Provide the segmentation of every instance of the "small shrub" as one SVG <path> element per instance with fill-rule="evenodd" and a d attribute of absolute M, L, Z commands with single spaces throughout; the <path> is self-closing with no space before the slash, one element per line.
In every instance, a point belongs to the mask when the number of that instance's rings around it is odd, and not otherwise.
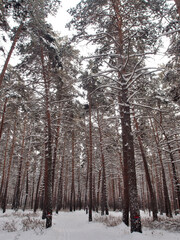
<path fill-rule="evenodd" d="M 119 225 L 122 221 L 121 217 L 116 217 L 111 215 L 105 216 L 101 216 L 97 215 L 94 217 L 94 221 L 103 223 L 104 224 L 109 227 L 113 227 Z"/>
<path fill-rule="evenodd" d="M 175 232 L 180 232 L 180 220 L 172 218 L 163 218 L 159 217 L 158 220 L 159 221 L 154 221 L 150 218 L 142 218 L 142 225 L 145 227 L 152 229 L 160 229 L 168 231 L 173 231 L 171 232 L 177 231 Z"/>
<path fill-rule="evenodd" d="M 27 218 L 22 220 L 22 226 L 23 224 L 22 230 L 24 231 L 33 230 L 37 230 L 37 229 L 41 231 L 45 228 L 45 224 L 44 221 L 42 221 L 38 219 L 30 218 L 29 214 L 27 217 Z"/>
<path fill-rule="evenodd" d="M 2 230 L 10 232 L 14 232 L 18 230 L 17 229 L 15 225 L 16 223 L 13 219 L 12 222 L 5 222 L 2 227 Z"/>

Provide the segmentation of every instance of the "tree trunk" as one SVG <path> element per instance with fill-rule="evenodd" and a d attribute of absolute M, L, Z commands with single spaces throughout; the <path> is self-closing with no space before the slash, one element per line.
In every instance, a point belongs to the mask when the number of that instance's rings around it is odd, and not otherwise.
<path fill-rule="evenodd" d="M 6 109 L 7 103 L 7 98 L 5 98 L 5 100 L 3 110 L 2 118 L 0 128 L 0 141 L 1 139 L 2 133 L 3 131 L 4 121 Z"/>
<path fill-rule="evenodd" d="M 96 200 L 97 198 L 96 205 L 96 212 L 98 212 L 99 204 L 99 198 L 100 190 L 101 176 L 101 169 L 99 169 L 98 180 L 97 194 Z"/>
<path fill-rule="evenodd" d="M 57 215 L 58 213 L 58 211 L 61 210 L 62 206 L 63 192 L 63 181 L 64 169 L 64 165 L 65 151 L 66 135 L 65 133 L 64 140 L 63 151 L 62 158 L 61 167 L 59 180 L 58 187 L 57 203 L 56 210 Z"/>
<path fill-rule="evenodd" d="M 177 8 L 177 11 L 180 17 L 180 0 L 174 0 Z"/>
<path fill-rule="evenodd" d="M 100 124 L 99 113 L 98 108 L 97 111 L 97 115 L 98 129 L 99 133 L 100 147 L 101 156 L 102 172 L 102 176 L 101 193 L 101 216 L 102 214 L 103 216 L 105 211 L 107 216 L 109 214 L 107 201 L 107 197 L 106 182 L 106 173 L 105 160 L 103 150 L 103 140 L 101 128 Z"/>
<path fill-rule="evenodd" d="M 123 154 L 124 170 L 124 203 L 123 220 L 126 225 L 130 224 L 128 220 L 129 210 L 130 207 L 131 227 L 131 232 L 142 232 L 141 226 L 140 213 L 138 201 L 137 185 L 136 180 L 135 160 L 134 155 L 134 150 L 133 135 L 131 127 L 130 110 L 128 99 L 128 90 L 127 83 L 123 76 L 125 73 L 125 68 L 121 68 L 123 69 L 118 71 L 118 88 L 122 88 L 118 95 L 119 107 L 121 117 L 122 135 Z M 113 9 L 115 14 L 115 23 L 117 27 L 117 37 L 118 44 L 116 45 L 117 49 L 116 50 L 118 55 L 122 56 L 124 55 L 123 48 L 123 21 L 119 7 L 119 1 L 115 0 L 111 0 Z M 124 65 L 124 62 L 119 59 L 119 65 Z"/>
<path fill-rule="evenodd" d="M 53 156 L 52 165 L 52 189 L 54 193 L 54 187 L 55 177 L 56 161 L 57 156 L 58 142 L 59 138 L 60 126 L 60 110 L 59 113 L 57 122 L 57 126 L 55 140 L 54 152 Z"/>
<path fill-rule="evenodd" d="M 21 31 L 23 27 L 23 23 L 21 23 L 18 28 L 15 34 L 14 39 L 12 43 L 11 47 L 8 54 L 4 65 L 0 75 L 0 89 L 2 84 L 2 83 L 5 73 L 7 69 L 8 64 L 10 60 L 12 54 L 16 44 L 20 36 Z"/>
<path fill-rule="evenodd" d="M 91 100 L 91 96 L 89 96 L 89 222 L 93 221 L 92 220 L 92 209 L 93 201 L 92 197 L 93 199 L 92 186 L 92 180 L 93 182 L 92 175 L 93 177 L 92 169 L 93 171 L 92 166 L 92 130 L 91 113 L 91 107 L 92 105 Z"/>
<path fill-rule="evenodd" d="M 75 142 L 74 135 L 74 130 L 72 130 L 72 176 L 71 191 L 70 206 L 70 211 L 72 211 L 74 207 L 74 212 L 75 210 L 75 192 L 74 177 L 74 173 L 75 175 L 74 171 L 75 171 L 74 167 L 74 163 L 75 159 L 73 158 L 75 158 L 74 149 Z"/>
<path fill-rule="evenodd" d="M 17 111 L 16 113 L 16 119 L 14 124 L 14 128 L 13 135 L 12 144 L 9 158 L 9 162 L 8 166 L 7 175 L 5 189 L 2 200 L 2 204 L 3 214 L 6 210 L 7 200 L 7 196 L 9 181 L 11 168 L 14 151 L 14 149 L 16 138 L 16 133 L 17 117 Z"/>
<path fill-rule="evenodd" d="M 5 148 L 4 160 L 3 165 L 3 169 L 1 182 L 0 191 L 0 204 L 2 200 L 3 195 L 2 197 L 2 195 L 4 186 L 5 175 L 7 156 L 8 147 L 10 135 L 10 127 L 9 127 L 7 135 L 7 138 Z"/>
<path fill-rule="evenodd" d="M 158 214 L 157 203 L 156 196 L 154 192 L 153 187 L 152 185 L 150 176 L 147 162 L 145 153 L 141 137 L 139 134 L 138 136 L 137 136 L 140 149 L 144 165 L 144 166 L 146 177 L 147 182 L 150 194 L 151 201 L 151 205 L 153 214 L 153 219 L 154 221 L 158 219 L 157 212 Z M 133 112 L 134 117 L 134 121 L 136 130 L 139 131 L 139 126 L 136 118 L 134 113 Z M 133 110 L 134 112 L 134 109 Z"/>
<path fill-rule="evenodd" d="M 45 147 L 46 145 L 45 152 L 45 198 L 44 204 L 45 204 L 46 222 L 46 228 L 48 228 L 52 226 L 52 148 L 51 125 L 51 116 L 49 106 L 49 85 L 47 81 L 47 76 L 45 68 L 44 59 L 44 55 L 42 45 L 41 48 L 41 54 L 42 72 L 44 80 L 45 94 L 45 104 L 46 110 L 45 108 L 46 116 L 46 140 Z"/>
<path fill-rule="evenodd" d="M 20 205 L 20 187 L 21 181 L 22 167 L 23 161 L 24 157 L 23 159 L 24 147 L 25 140 L 26 124 L 26 118 L 24 121 L 23 139 L 22 140 L 21 153 L 19 166 L 17 180 L 16 187 L 15 196 L 15 200 L 13 208 L 16 210 L 18 210 L 18 209 Z"/>
<path fill-rule="evenodd" d="M 37 184 L 36 189 L 35 199 L 34 204 L 34 212 L 36 212 L 38 208 L 39 202 L 39 194 L 40 186 L 42 175 L 42 169 L 43 165 L 41 160 L 41 163 L 39 175 Z"/>

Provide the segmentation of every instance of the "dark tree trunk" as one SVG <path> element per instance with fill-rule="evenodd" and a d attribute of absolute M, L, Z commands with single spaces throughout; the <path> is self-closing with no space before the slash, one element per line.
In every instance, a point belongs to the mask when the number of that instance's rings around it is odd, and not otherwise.
<path fill-rule="evenodd" d="M 97 198 L 96 207 L 96 212 L 98 212 L 99 204 L 99 197 L 100 191 L 101 177 L 101 170 L 100 168 L 99 172 L 98 176 L 99 174 L 98 181 L 97 194 L 96 200 Z"/>
<path fill-rule="evenodd" d="M 177 11 L 180 17 L 180 0 L 174 0 L 177 7 Z"/>
<path fill-rule="evenodd" d="M 74 176 L 75 172 L 74 174 L 75 168 L 74 170 L 75 166 L 74 167 L 75 162 L 74 164 L 75 158 L 74 148 L 75 144 L 74 131 L 73 129 L 72 132 L 72 176 L 71 191 L 70 206 L 70 211 L 72 211 L 74 209 L 75 212 L 75 187 L 74 180 Z"/>
<path fill-rule="evenodd" d="M 1 139 L 1 138 L 3 130 L 5 115 L 7 103 L 7 98 L 5 98 L 5 100 L 4 104 L 2 117 L 0 127 L 0 141 Z"/>
<path fill-rule="evenodd" d="M 27 203 L 29 188 L 29 176 L 28 171 L 27 169 L 26 176 L 26 192 L 24 204 L 23 209 L 23 211 L 25 211 Z"/>
<path fill-rule="evenodd" d="M 88 143 L 88 139 L 87 134 L 85 129 L 86 141 L 86 147 L 87 161 L 87 169 L 86 174 L 85 189 L 85 202 L 84 206 L 86 210 L 86 215 L 88 212 L 88 196 L 87 198 L 88 192 L 88 187 L 89 173 L 89 150 Z"/>
<path fill-rule="evenodd" d="M 92 190 L 93 192 L 92 185 L 93 177 L 92 158 L 92 130 L 91 113 L 91 107 L 92 105 L 91 98 L 89 95 L 89 222 L 93 221 L 92 220 L 92 212 L 93 198 L 93 194 Z"/>

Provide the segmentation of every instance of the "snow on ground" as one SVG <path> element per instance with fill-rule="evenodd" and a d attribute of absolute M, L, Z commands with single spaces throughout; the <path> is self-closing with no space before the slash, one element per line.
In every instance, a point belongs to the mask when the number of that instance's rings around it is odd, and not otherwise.
<path fill-rule="evenodd" d="M 68 212 L 59 212 L 59 214 L 53 214 L 53 224 L 52 228 L 46 229 L 44 228 L 45 224 L 45 221 L 41 219 L 41 211 L 35 214 L 31 211 L 26 211 L 24 212 L 20 211 L 16 212 L 9 210 L 4 214 L 0 211 L 0 240 L 143 240 L 180 240 L 180 232 L 178 231 L 173 232 L 174 229 L 166 231 L 161 229 L 147 228 L 143 228 L 143 233 L 130 233 L 130 229 L 121 222 L 118 226 L 112 227 L 108 227 L 104 224 L 99 222 L 94 221 L 89 223 L 88 218 L 84 211 Z M 110 212 L 110 216 L 120 217 L 122 213 L 116 212 Z M 180 224 L 180 215 L 176 220 L 176 224 Z M 100 215 L 94 214 L 94 218 L 99 218 Z M 148 218 L 148 215 L 143 214 L 142 216 Z"/>

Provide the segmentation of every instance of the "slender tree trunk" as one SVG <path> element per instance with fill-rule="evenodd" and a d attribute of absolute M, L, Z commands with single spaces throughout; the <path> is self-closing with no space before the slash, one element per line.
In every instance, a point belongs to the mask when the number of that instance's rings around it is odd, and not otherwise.
<path fill-rule="evenodd" d="M 74 177 L 74 173 L 75 175 L 74 170 L 74 163 L 75 159 L 73 158 L 75 158 L 74 149 L 75 142 L 74 135 L 74 130 L 72 130 L 72 176 L 71 191 L 70 206 L 70 211 L 71 211 L 73 210 L 73 206 L 74 206 L 74 212 L 75 210 L 75 192 Z"/>
<path fill-rule="evenodd" d="M 0 141 L 1 139 L 1 138 L 3 130 L 5 115 L 7 103 L 7 98 L 5 98 L 5 100 L 4 104 L 2 117 L 0 127 Z"/>
<path fill-rule="evenodd" d="M 55 174 L 56 164 L 57 155 L 58 143 L 59 138 L 60 126 L 60 112 L 59 110 L 59 114 L 57 122 L 57 126 L 55 140 L 54 153 L 53 155 L 52 166 L 53 164 L 52 169 L 52 187 L 54 193 Z"/>
<path fill-rule="evenodd" d="M 7 199 L 7 195 L 9 183 L 10 175 L 11 168 L 12 162 L 14 151 L 15 144 L 16 138 L 16 133 L 17 117 L 17 111 L 16 114 L 16 119 L 14 123 L 14 127 L 13 136 L 11 149 L 9 158 L 9 162 L 8 166 L 7 175 L 5 189 L 2 201 L 2 205 L 3 213 L 6 211 Z"/>
<path fill-rule="evenodd" d="M 93 221 L 92 220 L 92 209 L 93 201 L 92 197 L 93 198 L 92 188 L 92 184 L 93 178 L 92 180 L 93 175 L 92 162 L 92 130 L 91 113 L 91 108 L 92 104 L 91 100 L 91 96 L 89 96 L 89 222 Z"/>
<path fill-rule="evenodd" d="M 26 188 L 25 195 L 25 199 L 23 207 L 23 211 L 25 211 L 27 203 L 28 196 L 29 190 L 29 175 L 28 170 L 27 168 L 26 175 Z"/>
<path fill-rule="evenodd" d="M 158 214 L 157 204 L 156 195 L 155 195 L 151 181 L 151 180 L 148 167 L 147 161 L 144 149 L 141 137 L 139 134 L 137 137 L 141 153 L 144 165 L 144 166 L 146 177 L 147 182 L 150 194 L 151 201 L 151 205 L 153 214 L 153 219 L 154 221 L 158 219 L 157 212 Z M 136 130 L 139 131 L 139 126 L 136 118 L 134 113 L 133 112 L 134 117 L 134 121 Z M 133 110 L 134 112 L 134 109 Z"/>
<path fill-rule="evenodd" d="M 24 121 L 23 139 L 22 140 L 21 153 L 19 167 L 18 173 L 16 186 L 15 197 L 15 202 L 13 208 L 17 210 L 18 210 L 18 209 L 20 205 L 20 187 L 21 181 L 22 167 L 24 156 L 23 158 L 24 148 L 25 139 L 26 125 L 26 118 Z"/>
<path fill-rule="evenodd" d="M 78 200 L 77 198 L 78 205 L 78 209 L 81 210 L 82 208 L 81 193 L 81 183 L 80 185 L 81 181 L 81 167 L 79 164 L 78 175 Z"/>
<path fill-rule="evenodd" d="M 99 205 L 99 201 L 100 187 L 100 183 L 102 182 L 101 179 L 101 171 L 102 173 L 101 169 L 99 169 L 98 180 L 97 194 L 96 200 L 97 198 L 96 208 L 96 212 L 98 212 Z"/>
<path fill-rule="evenodd" d="M 87 162 L 87 168 L 86 175 L 85 190 L 85 202 L 84 206 L 86 210 L 86 215 L 88 212 L 88 196 L 87 198 L 88 192 L 88 187 L 89 173 L 89 149 L 88 144 L 89 146 L 88 141 L 88 139 L 86 131 L 86 127 L 85 125 L 86 144 L 86 148 Z"/>
<path fill-rule="evenodd" d="M 98 108 L 97 110 L 97 117 L 98 127 L 100 142 L 101 161 L 102 167 L 102 177 L 101 194 L 101 215 L 105 215 L 104 214 L 105 211 L 107 216 L 109 214 L 107 201 L 107 197 L 106 182 L 106 173 L 105 160 L 103 150 L 103 140 L 101 128 L 100 124 L 99 113 Z"/>
<path fill-rule="evenodd" d="M 2 197 L 2 195 L 4 186 L 5 174 L 6 170 L 5 172 L 6 168 L 7 154 L 9 141 L 10 135 L 10 127 L 9 127 L 7 135 L 7 138 L 5 148 L 5 152 L 3 165 L 3 169 L 1 182 L 0 191 L 0 204 L 2 200 L 3 195 Z"/>
<path fill-rule="evenodd" d="M 45 204 L 46 222 L 46 228 L 48 228 L 52 226 L 52 148 L 51 125 L 51 116 L 49 106 L 49 84 L 47 81 L 47 74 L 45 68 L 44 58 L 44 54 L 42 46 L 41 47 L 41 54 L 42 72 L 44 80 L 45 93 L 46 117 L 46 138 L 45 159 L 45 199 L 44 204 Z"/>
<path fill-rule="evenodd" d="M 113 203 L 113 211 L 116 211 L 116 200 L 115 187 L 115 181 L 112 175 L 112 181 L 111 179 L 112 183 L 112 189 Z"/>
<path fill-rule="evenodd" d="M 16 44 L 20 36 L 21 30 L 22 32 L 23 24 L 24 23 L 21 23 L 18 28 L 15 34 L 14 39 L 12 43 L 11 47 L 8 54 L 4 65 L 0 75 L 0 89 L 2 84 L 2 83 L 5 73 L 7 69 L 8 64 L 10 60 L 12 54 Z"/>
<path fill-rule="evenodd" d="M 159 157 L 162 170 L 163 184 L 164 194 L 165 200 L 165 204 L 166 212 L 167 216 L 172 217 L 172 213 L 171 208 L 169 197 L 168 190 L 166 182 L 166 178 L 163 164 L 160 150 L 159 145 L 159 140 L 158 132 L 155 133 L 155 130 L 153 126 L 152 122 L 151 120 L 151 125 L 153 132 L 156 143 L 157 144 Z M 169 152 L 169 154 L 171 162 L 173 173 L 174 182 L 177 196 L 179 204 L 180 206 L 180 185 L 178 180 L 175 166 L 174 162 L 174 158 L 172 152 L 171 146 L 170 146 L 168 137 L 165 132 L 164 128 L 163 127 L 161 122 L 160 128 L 161 126 L 161 130 L 165 138 L 166 142 Z"/>
<path fill-rule="evenodd" d="M 57 201 L 56 212 L 58 215 L 58 211 L 61 210 L 62 206 L 63 194 L 63 186 L 64 170 L 64 166 L 65 150 L 66 139 L 66 135 L 65 133 L 64 140 L 63 151 L 62 158 L 61 167 L 59 180 L 58 187 L 58 192 Z"/>
<path fill-rule="evenodd" d="M 42 176 L 43 164 L 41 160 L 41 163 L 39 175 L 37 184 L 36 189 L 35 199 L 34 204 L 34 212 L 36 212 L 38 208 L 39 203 L 39 199 L 40 185 Z"/>

